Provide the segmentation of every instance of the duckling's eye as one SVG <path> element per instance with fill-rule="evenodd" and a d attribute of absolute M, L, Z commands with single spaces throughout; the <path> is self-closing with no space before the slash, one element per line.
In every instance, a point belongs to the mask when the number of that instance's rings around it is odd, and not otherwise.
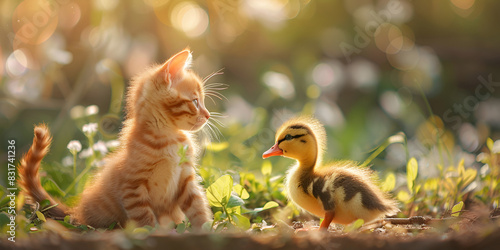
<path fill-rule="evenodd" d="M 293 139 L 293 136 L 289 134 L 287 134 L 284 139 L 288 141 Z"/>

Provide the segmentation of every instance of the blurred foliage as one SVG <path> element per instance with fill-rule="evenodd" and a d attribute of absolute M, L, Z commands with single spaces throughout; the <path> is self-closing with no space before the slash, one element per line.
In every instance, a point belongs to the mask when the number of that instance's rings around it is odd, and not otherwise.
<path fill-rule="evenodd" d="M 200 162 L 200 174 L 207 189 L 223 177 L 232 179 L 229 197 L 238 200 L 228 208 L 228 199 L 220 207 L 212 205 L 217 217 L 214 225 L 235 225 L 233 218 L 248 218 L 253 230 L 266 228 L 266 221 L 276 222 L 301 218 L 283 191 L 283 175 L 292 161 L 282 158 L 260 159 L 261 153 L 273 144 L 275 129 L 292 114 L 313 114 L 326 125 L 328 140 L 327 160 L 342 158 L 371 162 L 382 178 L 382 188 L 393 193 L 401 203 L 402 216 L 427 215 L 438 217 L 456 212 L 460 202 L 471 198 L 491 210 L 498 208 L 499 195 L 500 109 L 499 74 L 500 35 L 497 31 L 499 1 L 449 0 L 444 1 L 372 0 L 271 0 L 267 1 L 235 0 L 192 1 L 178 0 L 72 0 L 29 0 L 21 1 L 8 0 L 0 2 L 0 18 L 2 33 L 0 40 L 0 141 L 15 140 L 17 160 L 30 147 L 33 124 L 46 122 L 54 134 L 54 142 L 43 166 L 42 183 L 49 193 L 70 205 L 75 204 L 88 179 L 102 164 L 101 159 L 116 147 L 116 136 L 122 124 L 124 92 L 131 78 L 152 63 L 159 63 L 188 45 L 194 52 L 193 70 L 204 76 L 223 68 L 224 74 L 210 80 L 229 84 L 229 89 L 222 91 L 228 100 L 207 101 L 209 111 L 221 113 L 220 134 L 211 132 L 211 143 L 201 136 L 207 147 Z M 43 227 L 58 228 L 49 220 L 43 223 L 43 204 L 38 208 L 21 209 L 18 224 L 26 232 L 39 232 Z M 152 232 L 152 228 L 134 229 L 126 228 L 127 236 L 133 239 Z M 74 155 L 65 148 L 71 140 L 80 140 L 83 150 Z M 3 189 L 0 218 L 2 226 L 7 220 L 4 207 L 9 202 Z M 405 136 L 403 145 L 391 144 L 391 138 L 401 130 Z M 84 133 L 83 124 L 98 123 L 96 134 Z M 0 150 L 2 166 L 7 164 L 7 143 Z M 270 202 L 276 202 L 280 207 L 260 212 Z M 0 183 L 5 186 L 7 169 L 2 167 Z M 374 147 L 377 158 L 367 156 Z M 190 229 L 186 223 L 177 230 Z M 347 230 L 359 228 L 359 222 Z M 18 205 L 25 199 L 18 195 Z"/>

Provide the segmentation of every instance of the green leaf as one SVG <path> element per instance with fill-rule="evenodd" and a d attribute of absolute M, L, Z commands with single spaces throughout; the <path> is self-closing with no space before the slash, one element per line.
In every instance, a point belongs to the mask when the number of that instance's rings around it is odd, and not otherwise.
<path fill-rule="evenodd" d="M 184 163 L 189 162 L 189 161 L 186 156 L 187 151 L 189 147 L 188 145 L 182 145 L 182 143 L 179 147 L 178 154 L 181 158 L 179 161 L 179 165 L 180 165 Z"/>
<path fill-rule="evenodd" d="M 233 181 L 232 177 L 229 175 L 224 175 L 219 178 L 211 185 L 207 188 L 207 197 L 210 205 L 214 207 L 225 207 L 227 204 L 231 196 Z"/>
<path fill-rule="evenodd" d="M 411 198 L 410 194 L 407 194 L 409 193 L 403 190 L 402 190 L 398 192 L 397 199 L 405 203 L 407 203 Z"/>
<path fill-rule="evenodd" d="M 228 224 L 228 223 L 226 220 L 225 222 L 219 223 L 216 227 L 214 231 L 216 233 L 218 233 L 222 231 Z M 231 225 L 230 223 L 229 225 Z"/>
<path fill-rule="evenodd" d="M 261 168 L 261 171 L 264 176 L 270 176 L 272 172 L 272 165 L 270 161 L 266 160 L 265 161 L 264 160 Z"/>
<path fill-rule="evenodd" d="M 277 207 L 280 205 L 276 202 L 274 201 L 270 201 L 268 202 L 264 205 L 264 206 L 261 211 L 266 210 Z"/>
<path fill-rule="evenodd" d="M 231 217 L 233 220 L 236 226 L 242 229 L 247 230 L 249 229 L 251 225 L 249 219 L 246 217 L 242 215 L 238 214 L 232 214 Z"/>
<path fill-rule="evenodd" d="M 150 234 L 150 230 L 147 229 L 149 228 L 144 227 L 141 227 L 133 229 L 132 234 L 134 236 L 139 239 L 144 239 Z"/>
<path fill-rule="evenodd" d="M 459 174 L 459 176 L 463 176 L 465 171 L 464 160 L 464 158 L 462 158 L 459 163 L 457 167 L 457 170 Z"/>
<path fill-rule="evenodd" d="M 231 195 L 228 202 L 226 207 L 229 208 L 231 208 L 241 206 L 245 204 L 245 202 L 239 197 L 235 195 L 231 194 Z"/>
<path fill-rule="evenodd" d="M 392 191 L 394 188 L 396 183 L 396 179 L 394 173 L 390 172 L 386 177 L 384 181 L 381 186 L 382 191 L 387 192 Z"/>
<path fill-rule="evenodd" d="M 433 178 L 431 179 L 427 179 L 424 185 L 424 190 L 427 191 L 433 191 L 437 190 L 439 182 L 439 179 L 437 178 Z"/>
<path fill-rule="evenodd" d="M 491 151 L 489 152 L 493 152 L 493 148 L 494 142 L 491 138 L 488 138 L 487 140 L 487 144 L 486 142 L 488 149 Z"/>
<path fill-rule="evenodd" d="M 460 202 L 453 206 L 452 209 L 451 216 L 456 217 L 458 217 L 460 215 L 460 211 L 461 212 L 464 205 L 463 201 L 460 201 Z"/>
<path fill-rule="evenodd" d="M 86 225 L 80 225 L 78 226 L 77 227 L 77 228 L 83 231 L 90 231 L 90 228 Z"/>
<path fill-rule="evenodd" d="M 223 150 L 227 148 L 228 148 L 229 144 L 228 142 L 223 142 L 221 143 L 212 143 L 207 146 L 206 149 L 213 152 L 218 152 Z"/>
<path fill-rule="evenodd" d="M 2 228 L 9 223 L 10 223 L 11 219 L 10 220 L 10 215 L 7 214 L 2 212 L 1 214 L 0 212 L 0 228 Z"/>
<path fill-rule="evenodd" d="M 45 217 L 40 211 L 36 211 L 37 218 L 42 221 L 45 222 L 46 222 L 46 218 Z"/>
<path fill-rule="evenodd" d="M 210 221 L 205 222 L 202 226 L 202 231 L 205 232 L 211 232 L 213 231 L 212 224 L 214 222 Z"/>
<path fill-rule="evenodd" d="M 250 196 L 246 189 L 241 185 L 239 184 L 237 184 L 233 186 L 233 191 L 239 195 L 241 199 L 248 199 Z"/>
<path fill-rule="evenodd" d="M 45 208 L 50 206 L 50 201 L 47 199 L 44 200 L 39 203 L 40 207 L 41 208 Z"/>
<path fill-rule="evenodd" d="M 64 198 L 66 194 L 52 179 L 45 179 L 42 185 L 45 190 L 52 196 L 55 197 Z"/>
<path fill-rule="evenodd" d="M 8 203 L 10 202 L 10 198 L 6 196 L 0 200 L 0 208 L 8 207 Z"/>
<path fill-rule="evenodd" d="M 418 165 L 417 160 L 413 157 L 408 161 L 407 166 L 407 182 L 408 188 L 410 192 L 413 192 L 413 188 L 414 182 L 417 176 L 418 172 Z"/>
<path fill-rule="evenodd" d="M 348 225 L 344 228 L 344 232 L 352 232 L 357 230 L 364 224 L 364 220 L 363 219 L 359 219 L 357 220 L 352 223 Z"/>
<path fill-rule="evenodd" d="M 79 228 L 65 221 L 56 221 L 58 222 L 65 227 L 69 229 L 76 229 Z"/>
<path fill-rule="evenodd" d="M 472 168 L 469 168 L 464 172 L 463 177 L 463 184 L 461 185 L 465 186 L 469 185 L 475 179 L 477 175 L 477 170 Z"/>
<path fill-rule="evenodd" d="M 178 224 L 176 228 L 176 232 L 180 234 L 184 233 L 186 230 L 186 225 L 185 223 L 181 223 L 179 224 Z"/>
<path fill-rule="evenodd" d="M 216 211 L 218 212 L 214 213 L 214 222 L 217 222 L 223 220 L 222 215 L 223 214 L 222 211 Z"/>
<path fill-rule="evenodd" d="M 112 230 L 116 227 L 117 223 L 118 222 L 114 222 L 106 229 L 108 230 Z"/>
<path fill-rule="evenodd" d="M 58 204 L 55 204 L 45 207 L 39 211 L 43 212 L 48 211 L 50 209 L 58 206 L 60 204 L 56 203 Z"/>
<path fill-rule="evenodd" d="M 253 210 L 247 211 L 243 214 L 255 214 L 272 208 L 279 207 L 279 204 L 274 201 L 269 201 L 261 208 L 256 208 Z"/>
<path fill-rule="evenodd" d="M 422 188 L 422 184 L 418 184 L 414 186 L 414 191 L 415 195 L 419 193 L 420 189 Z"/>

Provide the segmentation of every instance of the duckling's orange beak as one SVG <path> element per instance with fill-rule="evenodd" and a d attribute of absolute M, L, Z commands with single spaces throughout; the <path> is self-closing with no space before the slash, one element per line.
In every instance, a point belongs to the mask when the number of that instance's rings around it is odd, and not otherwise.
<path fill-rule="evenodd" d="M 283 155 L 283 151 L 278 147 L 278 143 L 277 143 L 268 150 L 263 153 L 263 159 L 273 156 L 278 156 Z"/>

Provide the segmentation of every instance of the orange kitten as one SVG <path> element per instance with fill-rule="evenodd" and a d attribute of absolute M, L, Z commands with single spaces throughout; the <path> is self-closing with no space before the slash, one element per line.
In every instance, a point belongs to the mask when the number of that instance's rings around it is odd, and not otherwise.
<path fill-rule="evenodd" d="M 204 88 L 202 80 L 194 73 L 187 68 L 191 61 L 191 52 L 187 49 L 173 56 L 162 65 L 151 68 L 133 79 L 127 95 L 127 117 L 120 135 L 121 148 L 105 158 L 106 165 L 91 184 L 86 187 L 77 206 L 70 209 L 60 205 L 48 210 L 50 216 L 61 217 L 69 214 L 79 223 L 101 228 L 110 226 L 114 221 L 123 226 L 131 219 L 138 226 L 164 224 L 171 222 L 179 223 L 187 216 L 192 225 L 199 229 L 206 222 L 210 220 L 212 215 L 204 193 L 195 172 L 195 163 L 199 147 L 191 138 L 194 131 L 200 130 L 207 122 L 211 115 L 204 106 Z M 23 190 L 37 202 L 48 199 L 54 204 L 56 203 L 41 186 L 38 171 L 42 159 L 48 151 L 51 139 L 47 126 L 35 126 L 35 135 L 32 146 L 19 165 L 20 183 Z M 180 162 L 181 158 L 178 154 L 180 147 L 187 147 L 186 161 Z"/>

